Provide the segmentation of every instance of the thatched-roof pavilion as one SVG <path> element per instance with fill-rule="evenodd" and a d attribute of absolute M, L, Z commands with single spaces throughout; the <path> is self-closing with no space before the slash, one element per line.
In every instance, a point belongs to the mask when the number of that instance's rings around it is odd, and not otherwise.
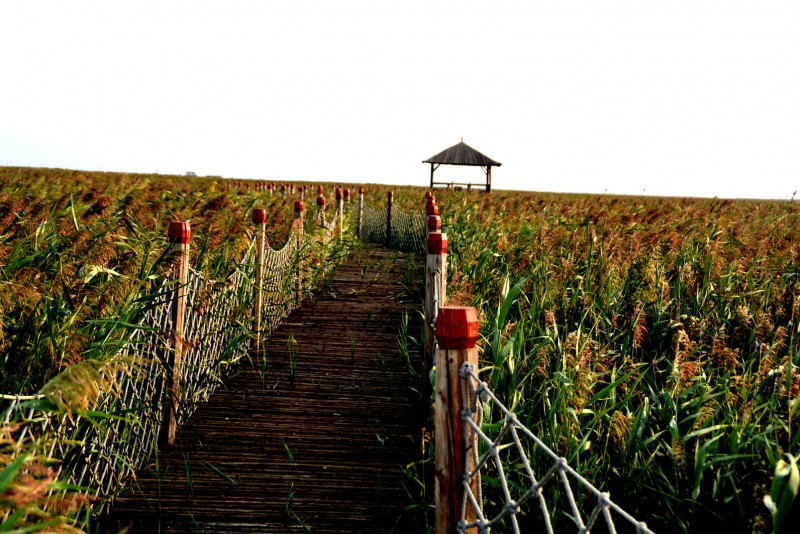
<path fill-rule="evenodd" d="M 486 176 L 486 191 L 491 192 L 491 166 L 500 166 L 501 164 L 464 143 L 462 137 L 461 142 L 422 162 L 431 164 L 431 172 L 430 187 L 437 185 L 463 185 L 470 186 L 474 185 L 470 183 L 457 183 L 434 182 L 434 172 L 441 164 L 452 165 L 479 166 L 483 168 Z"/>

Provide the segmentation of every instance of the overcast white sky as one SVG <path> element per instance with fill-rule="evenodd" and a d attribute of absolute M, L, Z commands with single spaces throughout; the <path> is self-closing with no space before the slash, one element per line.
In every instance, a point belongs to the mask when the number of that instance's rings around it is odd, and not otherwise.
<path fill-rule="evenodd" d="M 546 1 L 298 0 L 285 1 L 23 1 L 0 2 L 0 164 L 116 171 L 205 174 L 245 178 L 427 184 L 430 168 L 420 162 L 463 139 L 503 165 L 493 171 L 494 186 L 503 189 L 735 197 L 789 198 L 800 186 L 800 2 L 793 0 Z M 440 167 L 436 179 L 483 180 L 480 169 Z"/>

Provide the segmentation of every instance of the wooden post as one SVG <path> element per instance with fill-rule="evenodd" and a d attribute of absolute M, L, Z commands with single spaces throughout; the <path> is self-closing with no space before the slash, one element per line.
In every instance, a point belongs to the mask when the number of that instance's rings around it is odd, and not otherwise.
<path fill-rule="evenodd" d="M 441 226 L 439 216 L 439 210 L 437 205 L 432 201 L 428 206 L 428 215 L 426 219 L 427 232 L 431 232 L 430 225 L 432 224 L 431 217 L 435 217 L 439 221 L 438 228 L 442 227 Z"/>
<path fill-rule="evenodd" d="M 436 364 L 435 445 L 436 453 L 435 464 L 436 534 L 454 534 L 461 517 L 461 509 L 464 492 L 465 458 L 470 457 L 469 471 L 475 468 L 471 456 L 467 454 L 465 431 L 466 425 L 461 416 L 462 409 L 460 367 L 466 361 L 478 369 L 478 360 L 476 344 L 478 336 L 478 322 L 475 307 L 441 307 L 438 313 L 436 333 L 439 347 Z M 466 518 L 469 523 L 477 517 L 468 500 Z M 475 485 L 472 489 L 476 492 L 477 482 L 474 478 L 471 483 Z M 477 528 L 466 531 L 477 534 Z"/>
<path fill-rule="evenodd" d="M 385 244 L 387 248 L 391 248 L 391 241 L 392 243 L 391 234 L 392 213 L 393 199 L 393 192 L 388 190 L 387 195 L 387 209 L 386 240 Z"/>
<path fill-rule="evenodd" d="M 326 201 L 323 192 L 323 188 L 320 184 L 318 187 L 318 194 L 316 198 L 317 212 L 317 218 L 320 225 L 325 225 L 324 214 L 324 209 Z"/>
<path fill-rule="evenodd" d="M 364 199 L 364 187 L 360 187 L 358 195 L 357 222 L 357 234 L 360 239 L 362 236 L 363 213 Z"/>
<path fill-rule="evenodd" d="M 435 333 L 433 323 L 435 321 L 438 308 L 444 305 L 446 301 L 446 291 L 447 235 L 440 233 L 430 233 L 427 237 L 426 243 L 427 249 L 425 285 L 425 294 L 424 315 L 425 319 L 424 334 L 423 388 L 425 397 L 428 398 L 430 391 L 429 373 L 434 362 L 433 341 Z"/>
<path fill-rule="evenodd" d="M 337 225 L 338 227 L 338 233 L 340 240 L 343 232 L 343 221 L 344 217 L 343 208 L 343 192 L 341 187 L 336 188 L 336 200 L 337 204 L 336 209 L 336 216 L 338 219 Z"/>
<path fill-rule="evenodd" d="M 303 280 L 303 252 L 302 248 L 303 244 L 304 224 L 304 204 L 302 200 L 297 200 L 294 204 L 294 218 L 293 223 L 295 227 L 297 250 L 298 255 L 297 260 L 297 275 L 296 294 L 295 299 L 298 306 L 302 302 Z"/>
<path fill-rule="evenodd" d="M 427 220 L 427 218 L 429 214 L 428 209 L 429 201 L 432 197 L 433 196 L 431 192 L 427 191 L 424 198 L 423 203 L 423 220 Z"/>
<path fill-rule="evenodd" d="M 177 415 L 179 410 L 181 385 L 180 378 L 181 361 L 183 356 L 183 342 L 185 306 L 189 266 L 189 244 L 191 233 L 190 222 L 172 221 L 168 228 L 168 234 L 171 244 L 170 252 L 177 260 L 177 269 L 172 298 L 172 318 L 173 328 L 171 338 L 172 351 L 168 360 L 169 384 L 169 397 L 165 417 L 166 437 L 161 439 L 168 445 L 174 445 L 177 425 Z"/>
<path fill-rule="evenodd" d="M 260 350 L 263 294 L 264 264 L 266 217 L 266 210 L 262 208 L 255 208 L 252 212 L 252 221 L 256 226 L 256 243 L 255 258 L 256 262 L 255 279 L 256 293 L 254 307 L 254 335 L 252 344 L 253 352 L 257 354 Z"/>

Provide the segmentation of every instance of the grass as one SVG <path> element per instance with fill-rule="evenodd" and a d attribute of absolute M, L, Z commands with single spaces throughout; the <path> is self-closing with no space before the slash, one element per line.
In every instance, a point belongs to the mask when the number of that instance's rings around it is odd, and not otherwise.
<path fill-rule="evenodd" d="M 289 375 L 290 383 L 294 384 L 297 374 L 297 367 L 299 355 L 299 348 L 297 347 L 297 343 L 292 332 L 290 332 L 287 338 L 286 350 L 289 362 Z"/>

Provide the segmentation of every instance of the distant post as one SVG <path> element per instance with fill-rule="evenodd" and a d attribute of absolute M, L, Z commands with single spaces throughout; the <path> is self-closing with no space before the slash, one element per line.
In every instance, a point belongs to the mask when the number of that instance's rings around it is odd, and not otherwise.
<path fill-rule="evenodd" d="M 364 195 L 364 188 L 360 186 L 358 194 L 357 220 L 357 234 L 359 238 L 363 237 L 362 233 L 363 217 Z"/>
<path fill-rule="evenodd" d="M 316 198 L 317 212 L 317 217 L 319 224 L 324 226 L 325 222 L 324 213 L 325 205 L 326 201 L 323 192 L 323 188 L 320 184 L 318 187 L 318 194 Z"/>
<path fill-rule="evenodd" d="M 393 191 L 388 191 L 387 196 L 387 207 L 386 240 L 385 244 L 387 248 L 391 248 L 392 238 L 391 232 L 392 220 L 393 194 Z"/>
<path fill-rule="evenodd" d="M 428 215 L 426 218 L 427 233 L 431 231 L 430 225 L 433 224 L 436 226 L 436 221 L 438 221 L 438 228 L 442 227 L 441 226 L 441 221 L 439 217 L 439 211 L 438 207 L 435 203 L 432 199 L 428 205 L 427 210 Z M 435 221 L 431 222 L 431 217 L 435 217 Z"/>
<path fill-rule="evenodd" d="M 254 335 L 252 343 L 253 350 L 256 354 L 260 351 L 263 293 L 264 267 L 264 257 L 266 237 L 265 235 L 266 225 L 266 210 L 262 208 L 255 208 L 252 212 L 252 221 L 256 227 L 256 241 L 255 258 L 256 262 L 255 279 L 256 293 L 254 307 Z"/>
<path fill-rule="evenodd" d="M 468 470 L 474 470 L 474 462 L 466 447 L 465 430 L 467 426 L 460 415 L 462 409 L 460 367 L 465 361 L 478 369 L 478 355 L 476 345 L 479 327 L 475 307 L 440 307 L 438 315 L 436 331 L 439 348 L 436 364 L 435 427 L 435 498 L 436 534 L 450 534 L 455 532 L 460 519 L 464 490 L 465 460 L 469 459 Z M 467 500 L 466 520 L 470 522 L 476 518 L 476 512 Z M 477 488 L 477 482 L 474 478 L 471 483 L 474 493 Z M 477 528 L 467 531 L 476 534 Z"/>
<path fill-rule="evenodd" d="M 174 445 L 177 425 L 177 416 L 180 404 L 180 392 L 181 388 L 180 373 L 183 349 L 184 319 L 189 266 L 189 243 L 191 235 L 191 230 L 189 222 L 172 221 L 168 228 L 168 236 L 171 243 L 170 253 L 176 260 L 175 285 L 172 296 L 172 318 L 173 328 L 171 338 L 172 351 L 169 358 L 170 381 L 169 390 L 169 398 L 167 404 L 165 417 L 166 437 L 166 445 Z"/>
<path fill-rule="evenodd" d="M 343 220 L 344 216 L 343 205 L 343 192 L 341 187 L 337 187 L 336 192 L 336 200 L 337 204 L 336 209 L 336 216 L 338 220 L 337 224 L 338 228 L 338 233 L 340 240 L 343 232 Z"/>
<path fill-rule="evenodd" d="M 302 302 L 303 280 L 304 275 L 302 258 L 303 258 L 303 252 L 302 248 L 303 244 L 304 224 L 304 204 L 302 200 L 297 200 L 294 204 L 294 217 L 293 224 L 295 228 L 297 251 L 297 277 L 295 301 L 298 306 Z"/>

